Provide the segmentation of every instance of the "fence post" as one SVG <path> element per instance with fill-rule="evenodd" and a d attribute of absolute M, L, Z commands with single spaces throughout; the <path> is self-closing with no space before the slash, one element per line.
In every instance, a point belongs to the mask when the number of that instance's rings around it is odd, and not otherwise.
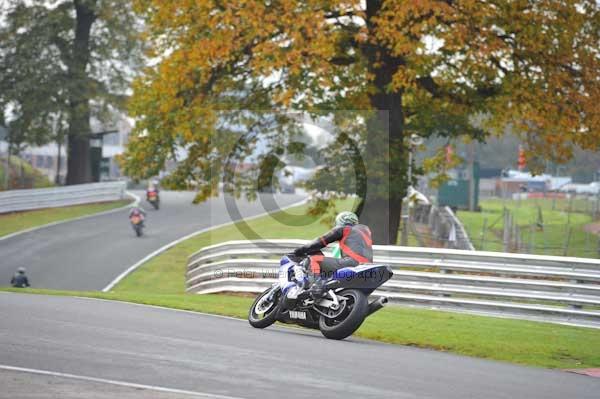
<path fill-rule="evenodd" d="M 563 256 L 567 256 L 568 251 L 571 237 L 572 231 L 572 227 L 569 227 L 564 246 L 563 255 Z"/>
<path fill-rule="evenodd" d="M 530 226 L 529 237 L 529 247 L 528 251 L 531 255 L 534 251 L 534 226 L 533 222 Z"/>
<path fill-rule="evenodd" d="M 585 236 L 585 253 L 587 258 L 589 252 L 590 255 L 591 253 L 589 246 L 590 242 L 589 238 L 590 234 L 591 233 L 586 232 L 584 232 Z"/>
<path fill-rule="evenodd" d="M 484 218 L 481 234 L 480 250 L 484 250 L 485 237 L 487 226 L 487 218 Z"/>
<path fill-rule="evenodd" d="M 507 208 L 503 208 L 504 217 L 503 230 L 503 248 L 504 252 L 508 252 L 509 248 L 510 233 L 510 220 Z"/>
<path fill-rule="evenodd" d="M 570 225 L 570 220 L 572 207 L 573 195 L 571 195 L 569 199 L 568 206 L 568 212 L 567 210 L 568 217 L 567 224 Z"/>

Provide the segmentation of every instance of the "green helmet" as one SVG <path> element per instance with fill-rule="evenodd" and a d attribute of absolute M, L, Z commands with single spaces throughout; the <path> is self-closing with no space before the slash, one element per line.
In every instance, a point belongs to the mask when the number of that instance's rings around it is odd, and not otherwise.
<path fill-rule="evenodd" d="M 352 212 L 346 211 L 345 211 L 338 214 L 335 219 L 335 223 L 336 227 L 338 227 L 348 225 L 354 225 L 358 224 L 359 220 L 356 214 Z"/>

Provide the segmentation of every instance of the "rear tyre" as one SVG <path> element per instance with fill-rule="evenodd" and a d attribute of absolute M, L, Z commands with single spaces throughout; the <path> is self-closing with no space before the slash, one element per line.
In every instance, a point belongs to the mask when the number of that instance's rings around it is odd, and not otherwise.
<path fill-rule="evenodd" d="M 135 228 L 135 232 L 137 237 L 141 237 L 142 235 L 142 229 L 140 225 L 136 225 Z"/>
<path fill-rule="evenodd" d="M 364 293 L 354 289 L 350 289 L 339 292 L 337 296 L 342 296 L 347 298 L 345 307 L 341 313 L 336 317 L 332 319 L 321 315 L 319 322 L 319 329 L 325 337 L 330 339 L 341 340 L 353 334 L 360 326 L 366 317 L 368 308 L 368 300 Z"/>
<path fill-rule="evenodd" d="M 272 289 L 272 287 L 263 292 L 256 298 L 249 311 L 248 320 L 251 326 L 262 329 L 271 325 L 276 321 L 279 310 L 279 305 L 280 291 L 276 292 L 271 300 L 267 298 Z"/>

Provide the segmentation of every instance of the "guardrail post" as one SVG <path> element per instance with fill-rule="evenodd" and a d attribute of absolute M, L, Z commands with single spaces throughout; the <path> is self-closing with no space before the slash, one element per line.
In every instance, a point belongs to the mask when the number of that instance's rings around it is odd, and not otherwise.
<path fill-rule="evenodd" d="M 582 309 L 582 305 L 576 304 L 570 304 L 569 307 L 576 310 Z M 575 279 L 571 279 L 570 282 L 570 283 L 575 284 L 583 284 L 584 282 L 580 280 Z M 572 267 L 572 270 L 574 270 L 574 267 Z"/>

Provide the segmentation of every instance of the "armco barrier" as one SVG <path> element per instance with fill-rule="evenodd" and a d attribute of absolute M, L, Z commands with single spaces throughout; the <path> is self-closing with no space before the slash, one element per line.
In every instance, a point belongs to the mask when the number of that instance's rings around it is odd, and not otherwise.
<path fill-rule="evenodd" d="M 93 183 L 69 186 L 38 189 L 15 190 L 0 192 L 0 213 L 66 206 L 89 203 L 109 201 L 123 199 L 125 195 L 126 183 L 121 181 L 119 182 Z"/>
<path fill-rule="evenodd" d="M 387 246 L 374 246 L 375 262 L 389 264 L 394 268 L 394 277 L 374 293 L 390 297 L 391 301 L 405 305 L 445 310 L 600 328 L 600 261 L 593 259 L 530 255 L 445 249 Z M 204 248 L 191 256 L 188 260 L 186 279 L 187 291 L 193 293 L 240 292 L 261 292 L 276 280 L 280 256 L 306 242 L 301 240 L 258 240 L 254 241 L 232 241 Z"/>

